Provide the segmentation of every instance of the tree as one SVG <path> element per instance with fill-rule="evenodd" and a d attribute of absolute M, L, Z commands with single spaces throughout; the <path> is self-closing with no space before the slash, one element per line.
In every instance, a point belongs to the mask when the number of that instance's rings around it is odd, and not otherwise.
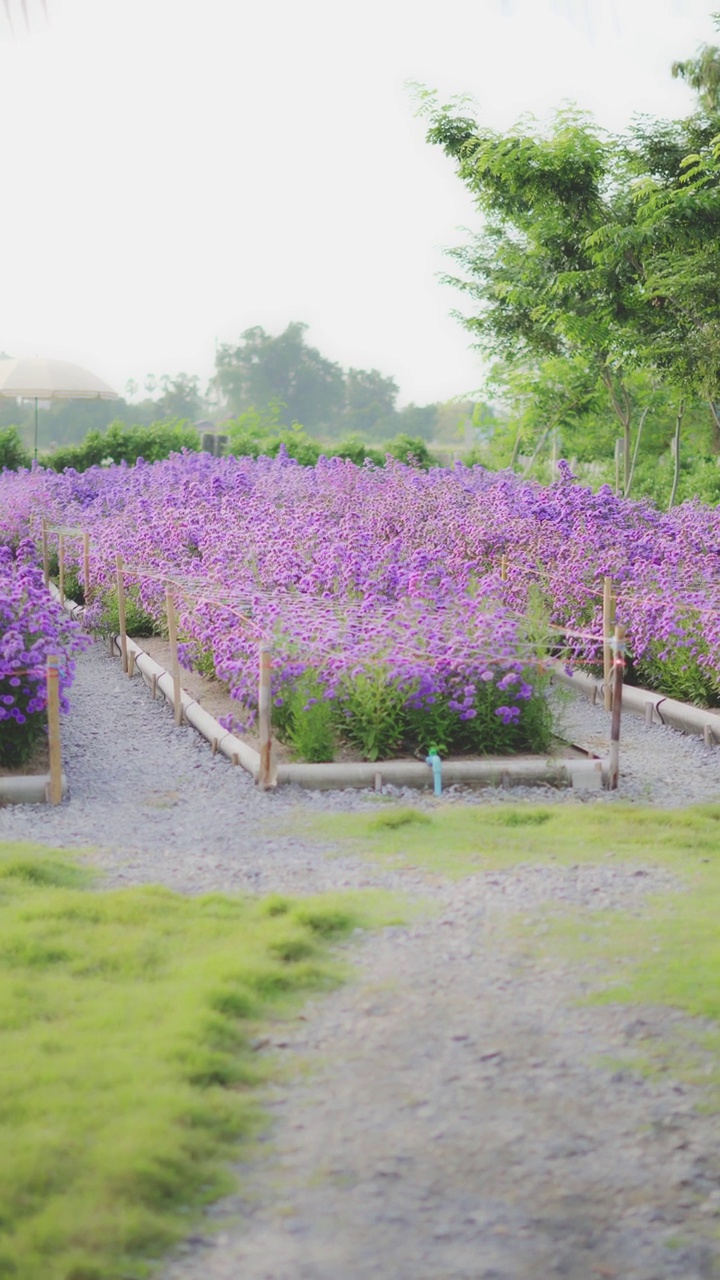
<path fill-rule="evenodd" d="M 720 50 L 717 46 L 701 45 L 695 58 L 674 62 L 671 67 L 672 77 L 684 79 L 697 93 L 701 107 L 709 116 L 716 115 L 720 109 Z M 715 15 L 716 23 L 719 15 Z"/>
<path fill-rule="evenodd" d="M 394 379 L 383 375 L 376 369 L 366 370 L 350 368 L 345 376 L 346 408 L 344 418 L 344 426 L 352 433 L 364 435 L 373 433 L 378 424 L 382 422 L 384 430 L 395 414 L 395 403 L 399 388 Z"/>
<path fill-rule="evenodd" d="M 432 117 L 428 140 L 441 146 L 455 162 L 461 178 L 475 196 L 485 224 L 469 245 L 453 252 L 465 274 L 451 279 L 475 304 L 474 314 L 462 318 L 485 353 L 526 366 L 552 359 L 583 361 L 593 382 L 600 378 L 625 439 L 625 483 L 629 478 L 632 403 L 626 388 L 627 373 L 637 359 L 638 335 L 648 308 L 638 279 L 638 263 L 620 249 L 613 255 L 596 245 L 592 236 L 609 226 L 616 229 L 632 224 L 634 212 L 626 150 L 617 140 L 603 138 L 587 116 L 574 110 L 560 112 L 548 136 L 520 127 L 506 135 L 480 129 L 474 121 L 451 108 L 438 107 L 432 97 L 426 105 Z"/>
<path fill-rule="evenodd" d="M 158 380 L 162 393 L 156 403 L 157 416 L 163 418 L 185 419 L 189 421 L 196 421 L 205 410 L 205 402 L 200 392 L 200 380 L 198 376 L 180 372 L 173 378 L 165 374 Z"/>
<path fill-rule="evenodd" d="M 431 117 L 428 140 L 443 147 L 474 196 L 485 223 L 470 244 L 453 252 L 464 273 L 451 279 L 473 302 L 473 313 L 462 318 L 484 352 L 522 369 L 541 368 L 549 361 L 580 362 L 591 385 L 599 381 L 624 438 L 624 491 L 630 484 L 632 423 L 641 408 L 629 384 L 636 369 L 654 370 L 678 401 L 691 391 L 714 397 L 715 367 L 720 371 L 720 332 L 717 319 L 720 210 L 717 199 L 718 155 L 708 120 L 695 117 L 679 124 L 640 122 L 628 139 L 602 136 L 586 116 L 576 111 L 561 111 L 547 137 L 524 125 L 504 135 L 482 129 L 456 106 L 442 107 L 428 94 L 423 108 Z M 691 141 L 701 149 L 688 157 Z"/>
<path fill-rule="evenodd" d="M 216 353 L 216 373 L 213 384 L 232 413 L 239 413 L 253 406 L 261 410 L 276 402 L 281 405 L 285 426 L 297 421 L 315 432 L 333 424 L 342 413 L 345 403 L 345 384 L 340 366 L 328 360 L 304 341 L 307 325 L 292 321 L 283 333 L 274 338 L 258 326 L 245 330 L 237 346 L 222 345 Z"/>

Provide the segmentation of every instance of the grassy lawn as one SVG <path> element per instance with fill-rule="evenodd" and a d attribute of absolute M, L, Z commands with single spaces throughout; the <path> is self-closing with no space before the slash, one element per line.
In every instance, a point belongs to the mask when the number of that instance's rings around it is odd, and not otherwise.
<path fill-rule="evenodd" d="M 232 1186 L 224 1161 L 238 1153 L 238 1142 L 256 1133 L 262 1118 L 252 1092 L 262 1075 L 252 1044 L 262 1018 L 288 1013 L 308 992 L 337 983 L 342 971 L 328 944 L 356 925 L 377 922 L 384 907 L 360 894 L 297 900 L 208 896 L 191 899 L 157 887 L 92 892 L 89 876 L 68 855 L 24 846 L 0 845 L 0 1276 L 23 1280 L 122 1280 L 149 1275 L 154 1259 L 190 1229 L 192 1211 Z"/>

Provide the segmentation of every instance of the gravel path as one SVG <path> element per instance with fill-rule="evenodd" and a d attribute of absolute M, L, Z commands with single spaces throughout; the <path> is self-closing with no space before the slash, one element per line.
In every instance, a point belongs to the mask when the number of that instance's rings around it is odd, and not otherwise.
<path fill-rule="evenodd" d="M 649 1083 L 625 1065 L 662 1038 L 693 1044 L 704 1028 L 668 1011 L 584 1007 L 578 1003 L 593 975 L 579 967 L 527 962 L 505 925 L 518 911 L 530 932 L 541 928 L 547 903 L 640 911 L 646 894 L 670 883 L 666 872 L 611 864 L 573 869 L 525 867 L 448 882 L 415 870 L 385 870 L 354 857 L 335 858 L 293 830 L 296 809 L 346 811 L 377 802 L 366 793 L 259 793 L 245 774 L 216 756 L 188 729 L 176 729 L 167 709 L 96 647 L 81 660 L 63 743 L 71 797 L 61 808 L 0 807 L 0 836 L 91 850 L 113 885 L 157 881 L 185 891 L 220 889 L 308 891 L 373 884 L 431 899 L 438 911 L 431 919 L 348 943 L 358 980 L 310 1005 L 296 1022 L 277 1028 L 265 1052 L 313 1070 L 269 1094 L 276 1119 L 268 1139 L 241 1172 L 241 1193 L 211 1210 L 205 1227 L 163 1271 L 163 1280 L 363 1280 L 532 1280 L 618 1276 L 626 1280 L 711 1277 L 720 1270 L 720 1120 L 698 1114 L 703 1092 L 679 1085 L 667 1074 Z M 447 800 L 615 803 L 620 799 L 665 806 L 720 800 L 719 754 L 696 740 L 627 716 L 624 722 L 619 793 L 524 790 L 447 793 Z M 608 719 L 602 710 L 563 694 L 560 700 L 565 732 L 580 743 L 604 742 Z M 410 792 L 403 802 L 431 805 L 432 799 Z"/>

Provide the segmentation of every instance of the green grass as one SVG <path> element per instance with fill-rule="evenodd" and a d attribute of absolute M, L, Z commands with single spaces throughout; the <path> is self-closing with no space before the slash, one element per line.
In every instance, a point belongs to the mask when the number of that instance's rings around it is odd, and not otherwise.
<path fill-rule="evenodd" d="M 309 991 L 336 984 L 342 972 L 328 945 L 356 925 L 376 922 L 387 906 L 371 895 L 329 895 L 314 899 L 249 899 L 217 895 L 189 899 L 158 887 L 92 892 L 89 876 L 66 855 L 24 846 L 0 845 L 0 1277 L 16 1280 L 129 1280 L 150 1274 L 153 1260 L 189 1230 L 192 1211 L 232 1187 L 225 1162 L 262 1124 L 254 1087 L 264 1075 L 251 1045 L 261 1019 L 286 1013 Z"/>
<path fill-rule="evenodd" d="M 367 811 L 351 814 L 328 814 L 310 818 L 299 810 L 293 824 L 333 844 L 338 852 L 349 851 L 398 866 L 413 865 L 454 878 L 475 872 L 513 866 L 523 862 L 566 864 L 603 860 L 609 855 L 641 862 L 658 862 L 684 870 L 685 866 L 701 867 L 696 854 L 708 856 L 720 866 L 720 805 L 673 811 L 646 809 L 620 805 L 476 806 L 445 805 L 441 802 L 426 811 L 374 804 Z"/>

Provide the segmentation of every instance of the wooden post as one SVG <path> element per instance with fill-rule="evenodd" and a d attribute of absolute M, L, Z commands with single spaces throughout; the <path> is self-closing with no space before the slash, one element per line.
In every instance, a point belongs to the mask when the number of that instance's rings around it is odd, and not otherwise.
<path fill-rule="evenodd" d="M 49 584 L 49 564 L 48 541 L 48 531 L 47 518 L 42 518 L 42 550 L 43 572 L 45 587 L 48 588 Z"/>
<path fill-rule="evenodd" d="M 619 776 L 619 749 L 622 703 L 622 698 L 625 658 L 625 628 L 616 626 L 614 633 L 613 652 L 614 659 L 613 666 L 613 697 L 611 731 L 609 780 L 608 785 L 611 790 L 617 789 Z"/>
<path fill-rule="evenodd" d="M 59 595 L 61 607 L 65 602 L 64 579 L 64 534 L 59 534 L 58 547 L 59 579 Z"/>
<path fill-rule="evenodd" d="M 122 556 L 119 552 L 116 556 L 116 579 L 118 602 L 118 611 L 123 672 L 127 673 L 128 669 L 127 635 L 126 628 L 126 619 L 123 562 Z"/>
<path fill-rule="evenodd" d="M 90 534 L 84 531 L 83 538 L 83 583 L 85 604 L 88 605 L 90 600 L 90 566 L 89 561 L 90 539 Z"/>
<path fill-rule="evenodd" d="M 60 733 L 59 657 L 48 655 L 46 668 L 48 733 L 50 773 L 49 800 L 54 806 L 62 802 L 62 767 Z"/>
<path fill-rule="evenodd" d="M 276 773 L 272 744 L 271 721 L 271 646 L 261 643 L 259 657 L 258 721 L 260 744 L 260 763 L 257 782 L 259 786 L 263 790 L 276 785 Z"/>
<path fill-rule="evenodd" d="M 613 665 L 611 639 L 613 631 L 615 614 L 615 602 L 612 579 L 605 575 L 603 586 L 603 658 L 604 680 L 604 706 L 607 711 L 612 710 L 612 677 Z"/>
<path fill-rule="evenodd" d="M 181 691 L 180 674 L 177 645 L 177 618 L 174 594 L 169 586 L 166 590 L 166 608 L 169 640 L 171 652 L 171 671 L 173 682 L 173 697 L 175 720 L 177 727 L 182 724 L 183 717 Z"/>
<path fill-rule="evenodd" d="M 501 581 L 507 581 L 508 573 L 508 558 L 506 554 L 501 555 Z"/>

